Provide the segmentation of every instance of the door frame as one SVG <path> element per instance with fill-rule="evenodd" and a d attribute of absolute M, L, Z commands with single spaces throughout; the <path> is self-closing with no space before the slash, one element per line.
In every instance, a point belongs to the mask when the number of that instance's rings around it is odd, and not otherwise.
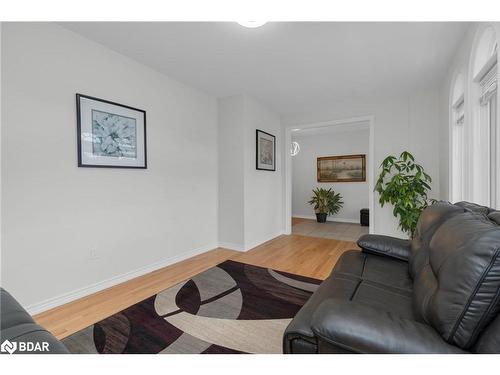
<path fill-rule="evenodd" d="M 284 169 L 284 208 L 283 212 L 284 222 L 284 234 L 291 234 L 292 228 L 292 157 L 290 153 L 289 147 L 292 141 L 292 132 L 294 131 L 312 128 L 318 128 L 336 126 L 362 122 L 367 122 L 369 125 L 369 144 L 367 168 L 367 172 L 369 195 L 369 233 L 374 233 L 375 224 L 374 219 L 374 167 L 375 163 L 374 152 L 374 139 L 375 115 L 364 116 L 313 123 L 285 126 L 285 137 L 284 158 L 285 162 Z"/>

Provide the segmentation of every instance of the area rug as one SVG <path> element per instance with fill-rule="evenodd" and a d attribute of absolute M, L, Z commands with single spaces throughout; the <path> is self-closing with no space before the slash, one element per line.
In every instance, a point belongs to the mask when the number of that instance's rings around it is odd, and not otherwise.
<path fill-rule="evenodd" d="M 64 339 L 63 342 L 71 353 L 100 353 L 104 354 L 133 353 L 169 353 L 173 354 L 214 353 L 226 354 L 237 353 L 281 353 L 283 333 L 287 325 L 320 284 L 319 280 L 232 261 L 226 261 L 184 282 L 163 291 Z"/>

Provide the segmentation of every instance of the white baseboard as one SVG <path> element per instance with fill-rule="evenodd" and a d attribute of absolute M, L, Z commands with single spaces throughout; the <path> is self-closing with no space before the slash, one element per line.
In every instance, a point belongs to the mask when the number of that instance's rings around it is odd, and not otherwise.
<path fill-rule="evenodd" d="M 66 293 L 60 295 L 28 306 L 26 309 L 31 315 L 34 315 L 65 304 L 116 285 L 157 270 L 210 250 L 217 248 L 217 245 L 211 245 L 195 249 L 177 256 L 171 257 L 137 269 L 88 286 Z"/>
<path fill-rule="evenodd" d="M 360 224 L 360 223 L 359 219 L 351 219 L 343 218 L 331 217 L 327 217 L 327 221 L 334 222 L 353 223 Z M 316 220 L 316 216 L 314 215 L 298 215 L 292 214 L 292 217 L 299 218 L 307 219 Z"/>
<path fill-rule="evenodd" d="M 243 252 L 245 251 L 245 248 L 243 244 L 238 244 L 226 242 L 219 242 L 219 247 L 227 249 L 232 250 Z"/>
<path fill-rule="evenodd" d="M 284 234 L 283 230 L 278 232 L 270 235 L 265 236 L 262 238 L 258 240 L 245 245 L 225 242 L 219 242 L 219 247 L 232 250 L 243 252 L 247 251 L 262 244 L 271 240 L 283 234 Z"/>
<path fill-rule="evenodd" d="M 245 247 L 245 251 L 249 250 L 253 248 L 263 244 L 285 233 L 283 231 L 279 231 L 279 232 L 272 234 L 266 236 L 262 238 L 261 239 L 248 244 Z"/>
<path fill-rule="evenodd" d="M 267 236 L 262 239 L 246 245 L 222 242 L 217 245 L 206 246 L 184 253 L 180 255 L 168 258 L 123 274 L 99 282 L 73 291 L 62 294 L 25 307 L 29 314 L 34 315 L 76 300 L 127 281 L 181 261 L 216 248 L 220 247 L 243 252 L 260 245 L 284 233 L 282 231 L 275 234 Z"/>

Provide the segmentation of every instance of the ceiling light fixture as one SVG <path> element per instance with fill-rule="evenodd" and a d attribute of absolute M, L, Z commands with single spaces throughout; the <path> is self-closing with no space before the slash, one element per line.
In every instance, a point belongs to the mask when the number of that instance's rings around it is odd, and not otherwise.
<path fill-rule="evenodd" d="M 238 21 L 237 23 L 242 26 L 244 27 L 251 28 L 257 28 L 262 26 L 268 22 L 265 21 Z"/>
<path fill-rule="evenodd" d="M 291 156 L 296 156 L 300 151 L 300 146 L 298 142 L 294 141 L 291 144 L 291 148 L 290 150 Z"/>

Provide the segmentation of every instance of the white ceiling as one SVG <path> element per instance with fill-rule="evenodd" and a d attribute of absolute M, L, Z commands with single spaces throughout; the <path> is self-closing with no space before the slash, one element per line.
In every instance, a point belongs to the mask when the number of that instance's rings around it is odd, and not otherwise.
<path fill-rule="evenodd" d="M 235 23 L 223 22 L 171 22 L 147 23 L 83 22 L 79 23 L 61 23 L 61 25 L 185 83 L 218 97 L 244 93 L 249 94 L 280 114 L 300 112 L 321 104 L 370 96 L 403 95 L 411 90 L 438 85 L 442 82 L 447 67 L 468 26 L 468 23 L 331 23 L 299 22 L 269 23 L 260 28 L 248 29 Z"/>

